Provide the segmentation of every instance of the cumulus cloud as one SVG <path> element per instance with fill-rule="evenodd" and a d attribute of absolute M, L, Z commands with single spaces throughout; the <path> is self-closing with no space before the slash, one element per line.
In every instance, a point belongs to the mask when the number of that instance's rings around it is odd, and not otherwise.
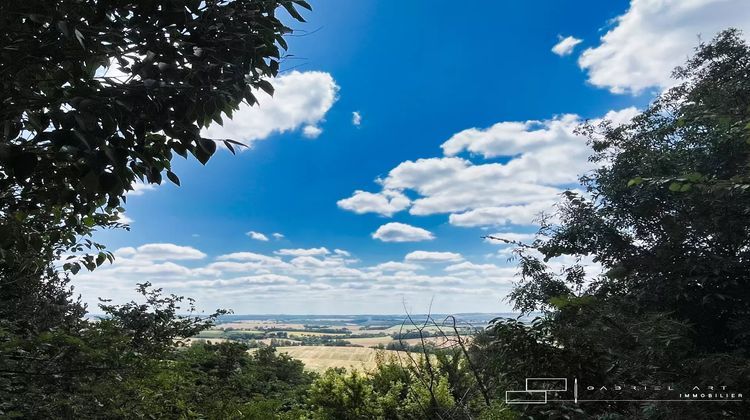
<path fill-rule="evenodd" d="M 341 249 L 334 249 L 334 253 L 340 256 L 345 257 L 350 257 L 351 255 L 351 253 L 345 250 Z"/>
<path fill-rule="evenodd" d="M 245 233 L 248 236 L 252 239 L 262 241 L 268 241 L 269 239 L 266 235 L 260 232 L 253 231 L 249 231 Z"/>
<path fill-rule="evenodd" d="M 362 121 L 362 117 L 359 111 L 354 111 L 352 114 L 352 124 L 355 126 L 360 126 Z"/>
<path fill-rule="evenodd" d="M 182 266 L 179 260 L 196 258 L 206 255 L 197 249 L 170 244 L 146 244 L 141 246 L 117 249 L 115 263 L 101 267 L 93 273 L 80 273 L 74 277 L 76 291 L 82 293 L 85 302 L 95 305 L 97 296 L 114 298 L 116 302 L 137 298 L 132 290 L 136 283 L 148 281 L 170 293 L 199 297 L 200 308 L 231 307 L 238 311 L 264 311 L 274 313 L 304 306 L 310 312 L 330 313 L 331 304 L 335 302 L 337 308 L 352 302 L 357 305 L 343 311 L 351 312 L 383 310 L 383 305 L 388 305 L 389 311 L 397 311 L 404 301 L 412 301 L 428 295 L 447 296 L 451 299 L 467 299 L 476 307 L 478 295 L 486 299 L 486 310 L 494 309 L 514 277 L 512 271 L 494 265 L 465 261 L 459 253 L 416 251 L 405 256 L 404 260 L 369 264 L 350 258 L 350 252 L 337 248 L 331 253 L 326 247 L 281 250 L 281 254 L 268 254 L 246 251 L 239 251 L 218 256 L 212 260 Z M 286 306 L 290 299 L 295 300 L 292 306 Z M 417 262 L 444 264 L 421 265 Z"/>
<path fill-rule="evenodd" d="M 405 257 L 405 261 L 410 262 L 423 262 L 427 263 L 432 262 L 448 262 L 459 261 L 463 259 L 462 254 L 451 252 L 442 252 L 420 251 L 415 251 L 408 253 Z"/>
<path fill-rule="evenodd" d="M 136 248 L 129 247 L 117 249 L 114 255 L 153 261 L 156 260 L 193 260 L 206 258 L 206 254 L 190 246 L 182 246 L 170 243 L 152 243 L 145 244 Z"/>
<path fill-rule="evenodd" d="M 430 240 L 434 239 L 434 235 L 430 231 L 417 227 L 402 223 L 392 222 L 380 226 L 372 235 L 373 238 L 386 242 L 414 242 Z"/>
<path fill-rule="evenodd" d="M 216 260 L 221 261 L 252 261 L 268 263 L 275 264 L 273 265 L 283 262 L 280 258 L 269 256 L 262 254 L 250 252 L 237 252 L 233 253 L 217 256 Z"/>
<path fill-rule="evenodd" d="M 284 238 L 286 236 L 281 233 L 277 232 L 274 232 L 272 235 L 275 239 L 279 240 Z"/>
<path fill-rule="evenodd" d="M 554 199 L 548 200 L 541 200 L 530 203 L 518 205 L 494 206 L 476 208 L 465 212 L 450 214 L 449 221 L 452 225 L 466 227 L 492 226 L 507 225 L 533 225 L 541 214 L 552 211 L 557 201 L 557 193 Z"/>
<path fill-rule="evenodd" d="M 745 0 L 632 0 L 628 10 L 622 15 L 614 19 L 612 28 L 601 37 L 599 45 L 585 50 L 579 58 L 579 66 L 588 72 L 588 80 L 592 85 L 608 89 L 614 93 L 637 93 L 652 87 L 662 89 L 670 86 L 673 82 L 670 78 L 671 72 L 675 66 L 681 65 L 692 52 L 700 37 L 705 40 L 710 39 L 720 31 L 729 27 L 734 27 L 744 30 L 746 36 L 750 33 L 750 8 Z"/>
<path fill-rule="evenodd" d="M 118 223 L 127 224 L 131 224 L 135 221 L 133 219 L 129 217 L 124 213 L 118 213 L 117 216 L 118 217 L 117 220 Z"/>
<path fill-rule="evenodd" d="M 563 56 L 570 55 L 578 44 L 582 43 L 582 40 L 571 36 L 564 37 L 560 36 L 559 41 L 551 50 L 554 53 L 559 56 Z"/>
<path fill-rule="evenodd" d="M 135 182 L 137 183 L 132 184 L 132 190 L 127 192 L 127 196 L 139 196 L 143 194 L 148 191 L 152 191 L 156 189 L 156 184 L 150 184 L 139 182 Z"/>
<path fill-rule="evenodd" d="M 318 247 L 320 248 L 298 249 L 281 249 L 274 252 L 279 255 L 292 256 L 305 256 L 326 255 L 330 253 L 328 249 L 324 247 Z"/>
<path fill-rule="evenodd" d="M 303 136 L 307 138 L 312 139 L 316 138 L 321 134 L 323 130 L 320 128 L 314 125 L 306 125 L 303 129 Z"/>
<path fill-rule="evenodd" d="M 503 282 L 507 282 L 515 276 L 517 269 L 514 267 L 501 267 L 494 264 L 479 264 L 468 261 L 450 265 L 443 270 L 453 276 L 464 277 L 468 277 L 473 275 L 485 277 Z"/>
<path fill-rule="evenodd" d="M 315 71 L 301 72 L 293 71 L 270 80 L 275 89 L 273 97 L 257 92 L 259 104 L 252 106 L 242 105 L 231 120 L 224 121 L 224 125 L 213 124 L 202 133 L 205 137 L 220 139 L 229 138 L 250 144 L 251 142 L 264 139 L 274 133 L 283 133 L 304 127 L 302 134 L 309 138 L 317 137 L 322 130 L 318 126 L 337 99 L 338 87 L 330 73 Z"/>
<path fill-rule="evenodd" d="M 541 212 L 552 209 L 561 192 L 576 185 L 579 176 L 595 167 L 588 159 L 591 153 L 587 139 L 576 134 L 575 130 L 583 121 L 578 115 L 564 114 L 548 120 L 532 121 L 501 122 L 487 128 L 470 128 L 457 133 L 442 144 L 443 156 L 406 161 L 393 168 L 384 179 L 378 179 L 382 192 L 355 191 L 351 197 L 339 201 L 339 207 L 359 213 L 373 212 L 388 216 L 405 209 L 414 215 L 449 214 L 450 223 L 459 226 L 531 225 Z M 638 113 L 634 107 L 611 112 L 605 116 L 616 124 L 626 122 Z M 469 159 L 476 154 L 488 160 L 503 158 L 501 162 L 474 163 Z M 406 190 L 415 192 L 418 197 L 410 201 L 404 194 Z M 404 196 L 396 205 L 386 198 Z"/>
<path fill-rule="evenodd" d="M 411 263 L 407 263 L 395 261 L 390 261 L 381 263 L 371 268 L 375 270 L 387 272 L 389 271 L 394 272 L 405 272 L 419 270 L 423 269 L 424 267 L 417 264 Z"/>
<path fill-rule="evenodd" d="M 340 208 L 352 211 L 358 214 L 369 213 L 376 213 L 381 215 L 390 217 L 395 213 L 406 209 L 410 204 L 410 200 L 404 194 L 399 191 L 391 190 L 384 190 L 378 193 L 373 193 L 357 190 L 351 197 L 337 201 L 337 204 Z"/>
<path fill-rule="evenodd" d="M 267 241 L 270 239 L 264 234 L 259 232 L 253 231 L 249 231 L 245 233 L 248 236 L 252 239 L 262 241 Z"/>

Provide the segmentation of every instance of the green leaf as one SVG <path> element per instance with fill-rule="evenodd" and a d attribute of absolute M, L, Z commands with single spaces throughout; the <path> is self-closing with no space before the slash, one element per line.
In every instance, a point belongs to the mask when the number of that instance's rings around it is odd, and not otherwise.
<path fill-rule="evenodd" d="M 300 22 L 305 22 L 305 20 L 299 13 L 295 8 L 293 3 L 289 2 L 282 2 L 281 4 L 287 11 L 292 17 Z"/>
<path fill-rule="evenodd" d="M 58 21 L 56 27 L 62 32 L 65 37 L 70 37 L 70 34 L 67 23 L 64 21 Z"/>
<path fill-rule="evenodd" d="M 643 178 L 639 177 L 637 177 L 630 180 L 629 181 L 627 185 L 629 187 L 639 185 L 643 182 Z"/>
<path fill-rule="evenodd" d="M 84 38 L 82 33 L 77 29 L 74 30 L 74 31 L 76 38 L 81 46 L 81 47 L 85 49 Z"/>
<path fill-rule="evenodd" d="M 274 89 L 271 83 L 264 79 L 262 79 L 258 81 L 258 87 L 268 94 L 272 96 L 273 96 L 274 92 Z"/>
<path fill-rule="evenodd" d="M 206 138 L 201 138 L 199 141 L 199 145 L 204 151 L 210 155 L 214 155 L 213 154 L 216 150 L 216 144 L 214 140 Z"/>
<path fill-rule="evenodd" d="M 670 184 L 669 189 L 669 190 L 673 192 L 677 192 L 681 190 L 682 186 L 682 184 L 678 182 L 674 182 Z"/>
<path fill-rule="evenodd" d="M 180 186 L 180 181 L 177 175 L 175 174 L 171 171 L 167 171 L 167 178 L 172 182 L 178 186 Z"/>
<path fill-rule="evenodd" d="M 686 179 L 691 182 L 696 182 L 700 181 L 703 177 L 704 176 L 700 173 L 698 172 L 694 172 L 687 175 Z"/>

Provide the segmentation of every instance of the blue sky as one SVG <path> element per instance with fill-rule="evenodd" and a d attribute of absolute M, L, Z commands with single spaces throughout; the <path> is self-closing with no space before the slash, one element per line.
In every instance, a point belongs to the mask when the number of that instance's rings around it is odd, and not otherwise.
<path fill-rule="evenodd" d="M 229 307 L 237 313 L 377 313 L 426 312 L 432 300 L 434 312 L 496 312 L 510 309 L 503 299 L 515 278 L 506 247 L 480 240 L 482 234 L 501 233 L 527 240 L 536 228 L 532 216 L 551 205 L 561 189 L 574 188 L 577 175 L 588 170 L 586 142 L 571 132 L 583 119 L 613 118 L 617 122 L 625 121 L 671 83 L 670 69 L 684 60 L 701 36 L 705 39 L 727 26 L 749 27 L 750 17 L 736 0 L 669 1 L 547 1 L 458 3 L 443 1 L 411 1 L 407 2 L 318 0 L 304 24 L 292 23 L 295 31 L 274 99 L 261 100 L 260 109 L 246 110 L 222 127 L 211 127 L 206 134 L 244 141 L 251 147 L 235 156 L 221 149 L 206 166 L 179 158 L 172 162 L 183 186 L 166 184 L 129 195 L 126 209 L 132 230 L 101 232 L 95 237 L 116 253 L 117 263 L 76 277 L 76 288 L 91 305 L 98 296 L 129 300 L 135 282 L 147 280 L 168 290 L 196 298 L 201 308 Z M 354 111 L 362 117 L 359 125 L 353 122 Z"/>

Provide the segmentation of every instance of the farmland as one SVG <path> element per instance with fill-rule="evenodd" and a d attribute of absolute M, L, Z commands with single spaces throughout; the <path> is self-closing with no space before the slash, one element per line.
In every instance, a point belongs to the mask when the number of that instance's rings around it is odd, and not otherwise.
<path fill-rule="evenodd" d="M 381 350 L 372 348 L 360 347 L 337 347 L 315 346 L 293 346 L 291 347 L 277 347 L 278 353 L 285 353 L 294 358 L 302 361 L 307 369 L 319 372 L 324 371 L 329 368 L 343 367 L 349 369 L 367 370 L 375 367 L 378 354 L 385 359 L 391 358 L 402 359 L 404 363 L 408 363 L 407 353 L 390 350 Z"/>
<path fill-rule="evenodd" d="M 323 317 L 271 315 L 267 316 L 240 316 L 226 316 L 214 327 L 191 338 L 192 342 L 208 342 L 214 344 L 225 342 L 243 343 L 252 349 L 264 346 L 270 346 L 303 362 L 307 370 L 320 371 L 333 367 L 368 369 L 374 367 L 377 357 L 395 357 L 405 359 L 408 350 L 414 354 L 433 353 L 456 345 L 456 337 L 451 324 L 444 325 L 439 321 L 446 317 L 436 315 L 427 320 L 426 316 L 413 316 L 410 320 L 400 316 L 327 316 Z M 457 317 L 458 332 L 467 343 L 477 331 L 476 325 L 482 326 L 499 314 L 472 314 Z"/>

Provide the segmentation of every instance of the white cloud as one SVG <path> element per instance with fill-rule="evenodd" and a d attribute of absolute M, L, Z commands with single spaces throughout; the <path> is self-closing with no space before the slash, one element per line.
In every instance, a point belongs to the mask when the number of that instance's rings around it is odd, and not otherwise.
<path fill-rule="evenodd" d="M 236 252 L 228 254 L 221 255 L 216 258 L 219 261 L 242 261 L 246 262 L 249 261 L 262 262 L 275 265 L 282 263 L 282 261 L 280 258 L 269 256 L 262 254 L 250 252 Z"/>
<path fill-rule="evenodd" d="M 373 267 L 374 270 L 383 271 L 411 271 L 420 270 L 425 268 L 417 264 L 393 261 L 389 261 L 384 263 L 379 264 Z"/>
<path fill-rule="evenodd" d="M 481 207 L 464 212 L 451 214 L 449 217 L 449 221 L 452 225 L 466 227 L 510 225 L 530 225 L 534 224 L 540 214 L 546 212 L 552 212 L 553 208 L 557 201 L 553 199 L 548 201 L 542 200 L 531 203 L 519 205 L 512 205 L 492 207 Z"/>
<path fill-rule="evenodd" d="M 723 29 L 734 27 L 744 30 L 746 36 L 750 31 L 750 9 L 746 0 L 632 0 L 628 10 L 613 21 L 613 27 L 602 37 L 598 46 L 586 49 L 579 59 L 579 66 L 588 72 L 589 82 L 595 86 L 607 88 L 614 93 L 637 93 L 652 87 L 663 89 L 674 83 L 670 78 L 673 68 L 684 63 L 697 44 L 699 37 L 707 41 Z"/>
<path fill-rule="evenodd" d="M 459 261 L 463 259 L 463 258 L 460 254 L 452 252 L 442 252 L 420 251 L 413 251 L 405 256 L 405 260 L 409 262 L 446 262 Z"/>
<path fill-rule="evenodd" d="M 320 248 L 298 249 L 281 249 L 274 252 L 279 255 L 292 256 L 305 256 L 326 255 L 330 253 L 328 249 L 324 247 L 318 247 Z"/>
<path fill-rule="evenodd" d="M 274 232 L 272 235 L 275 239 L 279 240 L 284 238 L 285 236 L 282 234 L 278 232 Z"/>
<path fill-rule="evenodd" d="M 355 126 L 360 126 L 362 121 L 362 117 L 359 111 L 354 111 L 352 114 L 352 124 Z"/>
<path fill-rule="evenodd" d="M 339 249 L 334 249 L 334 253 L 343 257 L 350 257 L 351 255 L 351 253 L 345 250 Z"/>
<path fill-rule="evenodd" d="M 552 209 L 561 192 L 576 185 L 579 175 L 595 168 L 588 158 L 592 152 L 585 137 L 575 134 L 575 129 L 583 122 L 579 116 L 566 114 L 548 120 L 516 122 L 501 122 L 485 129 L 471 128 L 457 133 L 441 145 L 445 156 L 403 162 L 391 170 L 385 178 L 378 181 L 382 188 L 381 192 L 365 192 L 358 189 L 351 197 L 339 201 L 339 206 L 357 213 L 373 212 L 388 216 L 407 208 L 412 215 L 449 214 L 450 223 L 460 226 L 531 225 L 540 212 Z M 626 122 L 638 112 L 634 107 L 608 113 L 607 117 L 617 123 Z M 467 152 L 471 155 L 480 155 L 486 159 L 503 158 L 503 163 L 491 162 L 476 164 L 467 158 L 458 156 Z M 411 201 L 403 194 L 409 189 L 419 196 Z M 404 196 L 396 205 L 386 198 Z"/>
<path fill-rule="evenodd" d="M 124 213 L 118 213 L 117 216 L 118 216 L 117 221 L 118 223 L 127 224 L 131 224 L 135 221 L 133 219 L 129 217 Z"/>
<path fill-rule="evenodd" d="M 267 241 L 270 239 L 264 234 L 259 232 L 253 231 L 249 231 L 245 233 L 247 234 L 246 235 L 255 240 L 263 241 Z"/>
<path fill-rule="evenodd" d="M 293 71 L 271 80 L 275 90 L 273 97 L 256 91 L 259 103 L 253 106 L 241 105 L 240 110 L 236 111 L 232 119 L 224 121 L 224 125 L 213 124 L 203 132 L 203 136 L 219 139 L 229 138 L 249 144 L 253 141 L 264 139 L 274 133 L 281 133 L 305 127 L 303 134 L 308 136 L 321 129 L 317 127 L 336 100 L 339 87 L 329 73 L 315 71 L 303 72 Z"/>
<path fill-rule="evenodd" d="M 434 235 L 430 231 L 417 227 L 406 224 L 396 222 L 392 222 L 380 226 L 372 235 L 373 239 L 378 239 L 384 242 L 414 242 L 430 240 L 434 239 Z"/>
<path fill-rule="evenodd" d="M 357 190 L 351 197 L 337 201 L 337 204 L 340 208 L 352 211 L 359 214 L 368 213 L 375 213 L 389 217 L 395 213 L 405 209 L 410 205 L 410 200 L 403 193 L 393 190 L 385 190 L 379 193 L 373 193 Z"/>
<path fill-rule="evenodd" d="M 306 125 L 303 129 L 303 136 L 307 138 L 312 139 L 316 138 L 321 134 L 323 130 L 319 127 L 314 125 Z"/>
<path fill-rule="evenodd" d="M 564 56 L 568 55 L 572 53 L 576 46 L 582 42 L 582 40 L 571 36 L 564 37 L 560 36 L 560 41 L 550 50 L 555 54 L 560 56 Z"/>
<path fill-rule="evenodd" d="M 468 277 L 473 275 L 487 278 L 506 283 L 510 283 L 517 272 L 517 267 L 501 267 L 494 264 L 478 264 L 467 261 L 450 265 L 443 270 L 453 276 Z"/>
<path fill-rule="evenodd" d="M 206 254 L 192 247 L 186 246 L 182 246 L 169 243 L 152 243 L 145 244 L 136 248 L 129 247 L 120 249 L 114 252 L 117 255 L 121 255 L 144 260 L 193 260 L 206 258 Z"/>
<path fill-rule="evenodd" d="M 459 253 L 416 251 L 405 256 L 405 262 L 391 261 L 366 266 L 341 249 L 330 252 L 324 247 L 281 251 L 284 255 L 272 255 L 243 251 L 218 256 L 214 260 L 189 267 L 176 262 L 181 259 L 196 258 L 204 254 L 197 249 L 169 244 L 147 244 L 142 246 L 117 249 L 115 263 L 101 267 L 92 273 L 80 273 L 73 278 L 77 291 L 82 293 L 86 302 L 95 306 L 97 296 L 114 298 L 116 302 L 138 298 L 132 290 L 136 283 L 148 281 L 170 293 L 197 297 L 200 310 L 208 310 L 218 307 L 231 307 L 239 313 L 252 312 L 278 313 L 303 310 L 307 313 L 329 313 L 333 304 L 339 311 L 352 313 L 397 312 L 404 301 L 424 301 L 426 311 L 430 299 L 421 299 L 426 295 L 456 300 L 459 306 L 444 309 L 450 311 L 465 310 L 467 303 L 477 309 L 477 296 L 482 296 L 484 310 L 497 310 L 499 301 L 512 279 L 511 270 L 489 264 L 466 263 Z M 419 265 L 418 261 L 441 264 Z"/>
<path fill-rule="evenodd" d="M 138 196 L 143 195 L 147 191 L 152 191 L 156 189 L 156 184 L 147 184 L 139 181 L 131 185 L 132 190 L 127 192 L 127 196 Z"/>

